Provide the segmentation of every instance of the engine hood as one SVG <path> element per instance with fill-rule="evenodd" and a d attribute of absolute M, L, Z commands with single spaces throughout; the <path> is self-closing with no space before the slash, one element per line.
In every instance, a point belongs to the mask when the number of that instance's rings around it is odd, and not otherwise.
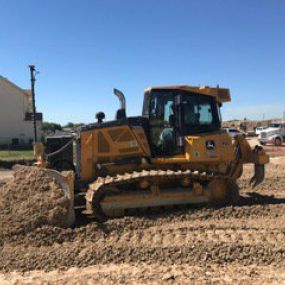
<path fill-rule="evenodd" d="M 259 137 L 261 138 L 265 138 L 271 136 L 273 136 L 280 133 L 280 128 L 268 127 L 270 128 L 268 128 L 260 133 Z"/>
<path fill-rule="evenodd" d="M 275 132 L 281 130 L 279 128 L 269 127 L 268 128 L 260 132 L 270 133 L 271 132 Z"/>

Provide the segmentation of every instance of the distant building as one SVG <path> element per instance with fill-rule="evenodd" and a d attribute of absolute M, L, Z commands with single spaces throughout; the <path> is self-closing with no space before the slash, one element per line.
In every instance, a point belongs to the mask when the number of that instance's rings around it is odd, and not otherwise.
<path fill-rule="evenodd" d="M 0 145 L 23 145 L 32 144 L 33 140 L 33 136 L 32 105 L 32 98 L 30 90 L 26 90 L 22 89 L 4 77 L 0 76 Z M 42 135 L 42 113 L 36 113 L 37 124 L 38 138 L 40 139 Z"/>

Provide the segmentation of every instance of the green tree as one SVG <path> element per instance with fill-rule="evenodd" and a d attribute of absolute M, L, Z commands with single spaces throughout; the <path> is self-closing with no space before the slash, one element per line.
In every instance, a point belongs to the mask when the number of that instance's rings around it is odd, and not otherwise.
<path fill-rule="evenodd" d="M 68 122 L 67 124 L 62 127 L 65 128 L 69 128 L 70 129 L 82 126 L 83 125 L 85 124 L 81 123 L 76 123 Z"/>
<path fill-rule="evenodd" d="M 74 123 L 70 122 L 67 123 L 67 124 L 62 127 L 65 128 L 72 128 L 76 125 Z"/>
<path fill-rule="evenodd" d="M 43 132 L 46 133 L 53 133 L 57 130 L 62 130 L 62 128 L 60 124 L 52 122 L 43 122 L 42 127 Z"/>

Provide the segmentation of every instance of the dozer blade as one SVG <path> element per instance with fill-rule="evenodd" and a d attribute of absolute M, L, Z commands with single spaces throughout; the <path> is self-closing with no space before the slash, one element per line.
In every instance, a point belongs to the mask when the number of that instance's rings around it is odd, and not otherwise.
<path fill-rule="evenodd" d="M 263 182 L 265 175 L 265 168 L 264 164 L 255 164 L 255 172 L 253 177 L 251 178 L 250 183 L 251 187 L 254 188 L 259 185 L 259 184 Z"/>
<path fill-rule="evenodd" d="M 71 171 L 67 171 L 59 172 L 55 170 L 49 169 L 44 169 L 47 174 L 55 179 L 56 183 L 60 185 L 64 192 L 66 198 L 68 198 L 69 204 L 67 216 L 67 219 L 64 224 L 68 227 L 72 227 L 75 223 L 74 199 L 74 173 Z"/>

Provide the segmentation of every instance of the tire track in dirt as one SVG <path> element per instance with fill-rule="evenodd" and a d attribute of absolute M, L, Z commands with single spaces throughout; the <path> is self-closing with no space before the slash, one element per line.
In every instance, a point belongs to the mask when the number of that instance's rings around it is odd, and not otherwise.
<path fill-rule="evenodd" d="M 128 232 L 120 236 L 112 234 L 105 239 L 99 241 L 109 244 L 115 243 L 118 246 L 128 243 L 129 247 L 145 246 L 150 247 L 157 247 L 159 246 L 164 247 L 179 246 L 181 247 L 198 242 L 204 242 L 204 241 L 216 243 L 220 242 L 229 243 L 237 243 L 237 242 L 251 245 L 260 243 L 264 244 L 277 245 L 285 240 L 285 233 L 278 230 L 273 230 L 269 231 L 264 229 L 263 230 L 253 229 L 204 229 L 205 230 L 198 229 L 194 229 L 194 231 L 189 231 L 189 228 L 182 228 L 178 229 L 168 230 L 144 231 L 137 231 L 133 233 Z"/>
<path fill-rule="evenodd" d="M 145 262 L 150 264 L 154 261 L 167 265 L 172 264 L 212 264 L 237 263 L 245 265 L 256 264 L 262 265 L 273 264 L 284 265 L 285 257 L 285 250 L 283 246 L 285 234 L 284 230 L 260 228 L 226 224 L 222 228 L 222 221 L 215 228 L 214 224 L 207 225 L 205 221 L 194 226 L 189 222 L 166 224 L 161 226 L 142 229 L 126 230 L 122 232 L 112 232 L 88 239 L 80 239 L 71 242 L 55 243 L 50 246 L 20 248 L 16 246 L 4 246 L 0 254 L 0 268 L 5 271 L 15 269 L 24 271 L 38 269 L 51 270 L 57 268 L 67 268 L 73 266 L 82 267 L 97 264 L 107 264 L 111 262 L 119 263 L 124 262 L 130 263 Z"/>
<path fill-rule="evenodd" d="M 244 244 L 239 242 L 235 243 L 197 241 L 191 244 L 185 244 L 181 246 L 174 244 L 171 246 L 165 247 L 159 246 L 157 240 L 157 246 L 142 246 L 139 244 L 133 247 L 127 243 L 123 244 L 104 244 L 88 242 L 83 244 L 77 243 L 68 244 L 53 247 L 17 249 L 12 247 L 4 247 L 0 253 L 1 261 L 1 271 L 7 271 L 16 270 L 20 271 L 39 270 L 50 270 L 58 268 L 65 269 L 72 267 L 82 267 L 99 264 L 120 263 L 137 264 L 143 262 L 150 265 L 154 262 L 164 265 L 181 264 L 197 265 L 201 266 L 207 264 L 229 264 L 231 263 L 243 265 L 266 265 L 285 266 L 285 250 L 283 246 L 278 247 L 269 245 L 257 244 Z"/>

